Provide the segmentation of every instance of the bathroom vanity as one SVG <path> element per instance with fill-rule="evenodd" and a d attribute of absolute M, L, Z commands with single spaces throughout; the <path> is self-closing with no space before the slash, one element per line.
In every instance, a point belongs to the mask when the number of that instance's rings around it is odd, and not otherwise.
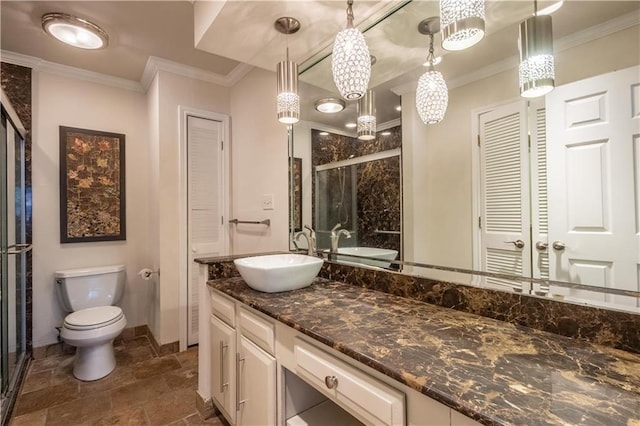
<path fill-rule="evenodd" d="M 262 293 L 251 289 L 233 273 L 219 273 L 222 278 L 210 279 L 203 264 L 202 315 L 208 317 L 209 335 L 201 343 L 201 361 L 209 365 L 200 371 L 199 394 L 204 399 L 210 396 L 232 424 L 270 424 L 287 425 L 312 424 L 314 406 L 322 409 L 324 421 L 329 412 L 343 424 L 408 425 L 525 424 L 633 424 L 640 421 L 640 355 L 590 343 L 318 277 L 310 287 L 285 293 Z"/>

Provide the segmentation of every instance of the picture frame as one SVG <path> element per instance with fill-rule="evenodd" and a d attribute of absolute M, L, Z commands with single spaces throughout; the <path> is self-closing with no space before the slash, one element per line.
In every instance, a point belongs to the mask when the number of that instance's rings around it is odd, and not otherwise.
<path fill-rule="evenodd" d="M 291 219 L 294 230 L 296 232 L 302 231 L 302 159 L 300 158 L 294 157 L 292 162 L 290 162 L 292 176 L 293 192 L 293 210 L 292 212 L 293 216 Z"/>
<path fill-rule="evenodd" d="M 60 243 L 70 243 L 126 240 L 125 169 L 125 135 L 116 133 L 63 126 L 59 126 L 60 152 Z"/>

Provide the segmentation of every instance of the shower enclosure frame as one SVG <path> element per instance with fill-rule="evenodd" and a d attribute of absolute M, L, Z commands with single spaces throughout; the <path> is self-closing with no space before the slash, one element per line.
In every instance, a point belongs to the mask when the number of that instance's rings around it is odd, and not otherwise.
<path fill-rule="evenodd" d="M 28 342 L 26 310 L 27 254 L 31 249 L 31 245 L 27 243 L 27 229 L 26 152 L 25 142 L 26 131 L 2 90 L 1 115 L 2 131 L 0 145 L 0 160 L 2 167 L 0 174 L 0 295 L 1 302 L 0 317 L 0 386 L 1 424 L 6 424 L 30 359 L 30 350 Z"/>

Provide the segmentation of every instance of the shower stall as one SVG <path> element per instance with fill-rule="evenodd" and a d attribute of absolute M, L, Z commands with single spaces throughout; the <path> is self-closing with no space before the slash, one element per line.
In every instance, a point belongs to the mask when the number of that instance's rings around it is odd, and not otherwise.
<path fill-rule="evenodd" d="M 340 247 L 373 247 L 394 250 L 401 255 L 402 249 L 401 226 L 401 196 L 402 192 L 401 171 L 401 149 L 393 149 L 334 162 L 315 166 L 314 187 L 314 224 L 317 234 L 317 248 L 321 250 L 330 248 L 330 232 L 337 224 L 351 233 L 351 239 L 340 239 Z"/>
<path fill-rule="evenodd" d="M 1 334 L 0 338 L 1 420 L 1 424 L 8 424 L 8 415 L 15 400 L 20 383 L 24 375 L 30 357 L 27 350 L 26 302 L 27 256 L 32 246 L 27 243 L 26 227 L 27 223 L 27 194 L 25 188 L 25 130 L 6 97 L 2 91 L 0 147 L 0 228 L 0 297 L 1 305 L 0 326 Z"/>

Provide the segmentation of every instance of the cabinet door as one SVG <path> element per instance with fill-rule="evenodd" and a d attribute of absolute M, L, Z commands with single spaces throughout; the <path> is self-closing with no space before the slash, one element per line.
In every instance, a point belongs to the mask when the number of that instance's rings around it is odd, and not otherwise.
<path fill-rule="evenodd" d="M 212 314 L 211 319 L 210 335 L 211 347 L 211 375 L 212 397 L 223 414 L 231 424 L 235 424 L 236 404 L 235 398 L 236 384 L 236 331 L 224 323 Z"/>
<path fill-rule="evenodd" d="M 276 421 L 276 366 L 275 359 L 242 335 L 240 342 L 238 366 L 238 396 L 239 400 L 238 425 L 275 425 Z"/>

